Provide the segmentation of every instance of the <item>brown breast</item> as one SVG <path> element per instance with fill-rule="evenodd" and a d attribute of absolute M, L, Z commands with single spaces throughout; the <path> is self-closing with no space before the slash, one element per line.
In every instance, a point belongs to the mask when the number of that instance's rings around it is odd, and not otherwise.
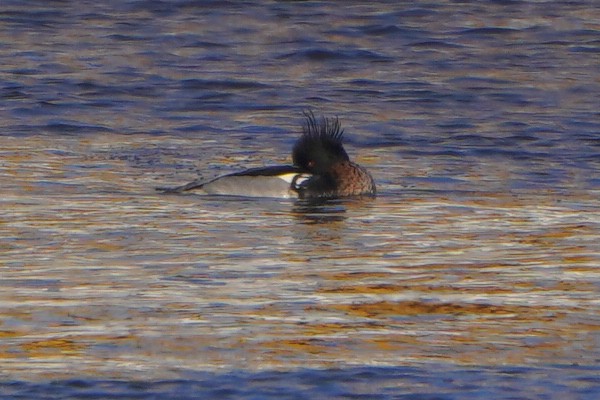
<path fill-rule="evenodd" d="M 367 194 L 372 195 L 376 193 L 376 189 L 374 181 L 372 177 L 367 170 L 359 165 L 349 161 L 344 161 L 333 166 L 331 173 L 336 183 L 337 191 L 338 196 L 349 196 Z"/>

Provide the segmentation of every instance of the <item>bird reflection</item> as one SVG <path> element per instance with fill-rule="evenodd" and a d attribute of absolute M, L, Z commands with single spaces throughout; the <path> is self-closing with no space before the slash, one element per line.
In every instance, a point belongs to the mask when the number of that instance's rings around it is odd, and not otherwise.
<path fill-rule="evenodd" d="M 348 217 L 348 212 L 358 208 L 364 211 L 365 207 L 369 208 L 372 204 L 373 196 L 362 196 L 364 197 L 344 198 L 321 198 L 297 200 L 292 209 L 292 213 L 296 219 L 300 222 L 308 224 L 325 224 L 333 222 L 338 222 L 345 221 Z"/>

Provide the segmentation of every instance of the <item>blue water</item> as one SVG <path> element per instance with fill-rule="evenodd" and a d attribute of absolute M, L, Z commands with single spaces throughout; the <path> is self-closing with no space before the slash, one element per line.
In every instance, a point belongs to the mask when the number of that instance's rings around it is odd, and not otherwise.
<path fill-rule="evenodd" d="M 186 399 L 212 398 L 219 399 L 233 398 L 240 399 L 421 399 L 533 399 L 596 398 L 600 387 L 599 369 L 595 367 L 562 366 L 556 365 L 543 369 L 519 367 L 479 368 L 450 368 L 444 365 L 433 365 L 422 368 L 401 367 L 397 368 L 362 367 L 328 370 L 316 370 L 304 369 L 293 372 L 263 372 L 195 373 L 178 380 L 152 381 L 67 380 L 40 383 L 6 382 L 0 384 L 0 394 L 3 398 L 28 399 L 138 399 L 165 399 L 169 398 Z"/>
<path fill-rule="evenodd" d="M 3 188 L 0 234 L 0 280 L 4 280 L 0 314 L 0 397 L 19 399 L 161 398 L 554 399 L 599 397 L 598 277 L 600 166 L 600 8 L 595 0 L 567 1 L 390 2 L 124 1 L 81 2 L 4 0 L 0 6 L 0 183 Z M 301 204 L 221 201 L 156 196 L 154 186 L 172 186 L 264 164 L 287 163 L 305 109 L 341 118 L 349 153 L 376 176 L 380 198 L 367 205 L 335 202 L 316 209 Z M 390 274 L 367 282 L 347 281 L 358 287 L 397 284 L 409 300 L 474 303 L 550 307 L 531 319 L 468 321 L 471 315 L 351 315 L 316 308 L 336 301 L 337 276 L 356 271 Z M 325 325 L 342 321 L 343 339 L 325 329 L 323 354 L 298 351 L 293 333 L 306 324 Z M 372 344 L 383 324 L 400 345 L 388 351 Z M 274 323 L 247 315 L 270 300 L 275 309 Z M 176 347 L 198 333 L 206 336 L 206 348 Z M 382 299 L 377 291 L 346 299 L 349 303 Z M 444 345 L 454 334 L 466 336 L 464 344 Z M 283 344 L 260 346 L 279 331 Z M 485 322 L 490 322 L 489 338 L 476 336 Z M 411 345 L 411 328 L 427 338 Z M 431 280 L 410 287 L 417 278 Z"/>

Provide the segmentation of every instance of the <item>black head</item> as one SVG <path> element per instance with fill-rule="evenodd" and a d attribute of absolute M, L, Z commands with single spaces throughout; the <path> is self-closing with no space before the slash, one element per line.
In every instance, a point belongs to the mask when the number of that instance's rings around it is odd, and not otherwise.
<path fill-rule="evenodd" d="M 338 118 L 332 119 L 322 117 L 319 122 L 311 111 L 306 111 L 304 114 L 306 119 L 303 126 L 303 133 L 294 146 L 292 154 L 293 164 L 309 172 L 318 173 L 326 172 L 333 164 L 343 161 L 348 161 L 349 157 L 344 149 L 342 144 L 343 134 Z"/>

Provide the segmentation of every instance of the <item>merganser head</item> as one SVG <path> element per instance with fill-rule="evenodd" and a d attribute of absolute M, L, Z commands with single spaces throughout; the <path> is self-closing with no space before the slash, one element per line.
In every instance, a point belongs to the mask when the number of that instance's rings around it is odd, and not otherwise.
<path fill-rule="evenodd" d="M 340 162 L 349 161 L 349 157 L 344 149 L 342 144 L 343 134 L 338 118 L 332 119 L 324 117 L 318 122 L 312 111 L 305 111 L 304 114 L 306 118 L 303 128 L 303 133 L 294 146 L 292 154 L 292 159 L 295 166 L 312 173 L 324 173 L 330 170 L 333 165 Z"/>

